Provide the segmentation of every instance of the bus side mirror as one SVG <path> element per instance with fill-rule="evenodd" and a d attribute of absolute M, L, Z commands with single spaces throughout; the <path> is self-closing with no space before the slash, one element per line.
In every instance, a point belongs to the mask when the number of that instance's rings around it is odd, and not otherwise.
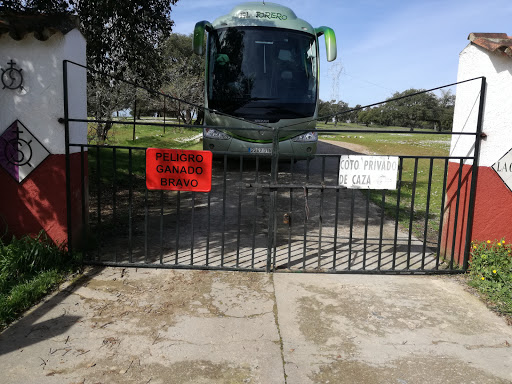
<path fill-rule="evenodd" d="M 324 34 L 325 38 L 326 50 L 327 61 L 331 62 L 335 60 L 337 56 L 337 50 L 336 39 L 335 35 L 334 30 L 328 27 L 323 26 L 318 28 L 315 28 L 315 32 L 318 38 L 319 37 Z"/>
<path fill-rule="evenodd" d="M 205 31 L 209 32 L 212 30 L 212 26 L 210 22 L 206 21 L 201 21 L 196 24 L 194 29 L 193 44 L 193 52 L 198 55 L 204 55 L 204 49 Z"/>

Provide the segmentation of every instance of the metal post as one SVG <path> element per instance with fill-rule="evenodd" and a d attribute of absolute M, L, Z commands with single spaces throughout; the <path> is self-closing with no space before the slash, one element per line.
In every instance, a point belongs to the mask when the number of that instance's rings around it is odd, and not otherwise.
<path fill-rule="evenodd" d="M 135 141 L 136 137 L 136 112 L 137 106 L 136 89 L 135 91 L 135 96 L 133 112 L 133 128 L 132 141 Z"/>
<path fill-rule="evenodd" d="M 69 146 L 70 142 L 69 125 L 69 113 L 68 104 L 69 100 L 68 89 L 67 60 L 63 60 L 63 74 L 64 108 L 65 141 L 65 159 L 66 191 L 67 222 L 67 245 L 69 254 L 72 254 L 72 223 L 71 200 L 70 157 L 70 151 Z"/>
<path fill-rule="evenodd" d="M 278 171 L 279 149 L 279 128 L 273 128 L 273 142 L 271 162 L 270 201 L 268 215 L 269 213 L 268 230 L 267 257 L 266 273 L 270 272 L 275 265 L 272 266 L 272 258 L 273 246 L 275 242 L 276 213 L 277 195 L 277 189 L 272 187 L 276 185 L 278 180 Z"/>
<path fill-rule="evenodd" d="M 467 224 L 465 245 L 463 267 L 463 271 L 467 271 L 468 267 L 470 248 L 472 235 L 475 198 L 477 184 L 480 152 L 482 128 L 483 128 L 483 117 L 485 105 L 486 85 L 486 77 L 482 77 L 481 82 L 480 97 L 476 131 L 474 154 L 471 182 L 469 203 L 468 210 L 468 220 Z"/>
<path fill-rule="evenodd" d="M 178 102 L 178 111 L 177 116 L 178 122 L 178 126 L 180 129 L 180 133 L 181 131 L 181 125 L 180 118 L 181 108 L 181 104 L 182 103 Z"/>
<path fill-rule="evenodd" d="M 166 131 L 166 98 L 164 95 L 164 108 L 163 115 L 164 113 L 163 119 L 164 117 L 164 123 L 163 132 L 165 135 Z"/>

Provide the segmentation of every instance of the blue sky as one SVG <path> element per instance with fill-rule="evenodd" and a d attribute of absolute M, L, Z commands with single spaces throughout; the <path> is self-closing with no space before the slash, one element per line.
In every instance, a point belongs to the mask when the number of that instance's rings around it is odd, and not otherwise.
<path fill-rule="evenodd" d="M 336 99 L 348 102 L 350 106 L 365 105 L 384 100 L 396 91 L 403 91 L 410 88 L 429 89 L 456 81 L 459 54 L 469 42 L 467 38 L 470 32 L 497 32 L 512 35 L 512 0 L 446 0 L 442 1 L 424 0 L 392 1 L 380 0 L 344 0 L 332 1 L 278 0 L 273 2 L 292 8 L 299 18 L 305 19 L 314 27 L 325 25 L 334 29 L 337 38 L 338 55 L 336 67 L 325 60 L 325 44 L 321 41 L 320 50 L 322 55 L 321 70 L 320 97 L 324 100 Z M 192 34 L 195 23 L 201 20 L 213 21 L 217 17 L 226 14 L 242 0 L 180 0 L 173 8 L 171 17 L 175 22 L 174 33 Z M 339 87 L 333 87 L 332 77 L 339 71 Z"/>

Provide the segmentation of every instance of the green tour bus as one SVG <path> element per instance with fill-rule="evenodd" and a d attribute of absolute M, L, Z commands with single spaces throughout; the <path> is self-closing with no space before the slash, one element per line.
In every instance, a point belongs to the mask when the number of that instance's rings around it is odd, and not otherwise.
<path fill-rule="evenodd" d="M 203 55 L 206 46 L 205 107 L 204 117 L 203 146 L 205 150 L 240 155 L 251 153 L 271 156 L 272 151 L 273 131 L 279 127 L 279 156 L 298 159 L 308 157 L 316 152 L 318 136 L 315 130 L 319 97 L 319 50 L 318 38 L 324 34 L 327 60 L 334 61 L 337 55 L 335 33 L 330 27 L 313 28 L 308 22 L 298 18 L 291 9 L 277 4 L 262 2 L 247 2 L 237 6 L 227 15 L 217 18 L 214 22 L 202 21 L 197 23 L 194 30 L 193 48 L 196 54 Z M 205 46 L 205 32 L 209 33 Z"/>

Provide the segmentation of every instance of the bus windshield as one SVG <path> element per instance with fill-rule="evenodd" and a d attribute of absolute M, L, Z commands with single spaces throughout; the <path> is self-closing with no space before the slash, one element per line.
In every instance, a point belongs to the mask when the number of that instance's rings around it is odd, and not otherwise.
<path fill-rule="evenodd" d="M 209 35 L 209 62 L 207 91 L 209 108 L 228 114 L 260 122 L 276 122 L 282 119 L 306 118 L 314 115 L 317 98 L 317 50 L 314 35 L 297 31 L 273 28 L 243 27 L 230 27 L 212 31 Z"/>

